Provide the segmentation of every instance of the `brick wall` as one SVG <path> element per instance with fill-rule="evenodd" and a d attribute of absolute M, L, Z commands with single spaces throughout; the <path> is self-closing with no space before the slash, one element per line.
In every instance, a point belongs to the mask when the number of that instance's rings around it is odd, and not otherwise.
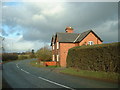
<path fill-rule="evenodd" d="M 60 43 L 60 66 L 62 67 L 66 67 L 66 59 L 68 51 L 70 48 L 75 47 L 75 44 L 73 43 Z"/>
<path fill-rule="evenodd" d="M 79 44 L 80 47 L 81 45 L 85 44 L 85 41 L 87 46 L 88 42 L 89 41 L 93 41 L 95 45 L 96 44 L 102 44 L 102 43 L 92 32 L 88 34 L 88 36 L 83 39 Z"/>

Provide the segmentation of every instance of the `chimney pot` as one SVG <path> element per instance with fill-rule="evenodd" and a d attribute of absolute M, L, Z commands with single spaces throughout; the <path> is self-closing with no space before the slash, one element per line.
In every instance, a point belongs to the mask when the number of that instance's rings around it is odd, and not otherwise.
<path fill-rule="evenodd" d="M 65 31 L 67 32 L 65 33 L 73 33 L 73 30 L 75 30 L 71 27 L 66 27 Z"/>

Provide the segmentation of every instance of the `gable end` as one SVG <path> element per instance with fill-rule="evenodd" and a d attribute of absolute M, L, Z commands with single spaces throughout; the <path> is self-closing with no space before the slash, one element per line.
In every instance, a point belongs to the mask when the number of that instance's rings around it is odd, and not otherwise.
<path fill-rule="evenodd" d="M 87 36 L 88 36 L 88 34 L 92 32 L 102 43 L 104 41 L 100 39 L 101 38 L 97 36 L 99 35 L 97 35 L 91 30 L 87 31 L 87 33 L 87 34 L 84 35 L 84 34 L 85 32 L 86 33 L 85 31 L 84 33 L 81 34 L 81 35 L 77 41 L 75 42 L 80 42 Z M 81 38 L 82 35 L 84 36 L 82 37 Z"/>

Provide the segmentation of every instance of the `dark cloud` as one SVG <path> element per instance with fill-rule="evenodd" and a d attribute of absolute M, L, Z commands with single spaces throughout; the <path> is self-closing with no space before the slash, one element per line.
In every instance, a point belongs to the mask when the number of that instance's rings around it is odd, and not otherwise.
<path fill-rule="evenodd" d="M 20 33 L 16 34 L 18 35 L 22 34 L 23 36 L 23 40 L 34 42 L 35 41 L 40 41 L 48 43 L 50 43 L 50 42 L 52 35 L 56 33 L 57 32 L 64 32 L 66 26 L 72 26 L 75 30 L 76 33 L 86 31 L 84 30 L 92 29 L 97 33 L 98 33 L 103 40 L 107 42 L 112 41 L 117 41 L 117 32 L 118 28 L 117 27 L 118 7 L 118 3 L 116 2 L 78 2 L 50 3 L 29 3 L 27 2 L 22 5 L 16 6 L 17 5 L 8 6 L 4 6 L 2 7 L 3 11 L 2 17 L 3 25 L 9 26 L 12 31 L 15 32 L 21 31 L 22 33 L 18 34 Z"/>
<path fill-rule="evenodd" d="M 66 17 L 65 20 L 66 22 L 68 19 L 69 23 L 70 24 L 75 25 L 77 27 L 81 26 L 79 27 L 83 28 L 96 27 L 108 20 L 113 20 L 117 18 L 117 3 L 105 3 L 91 2 L 89 3 L 70 3 L 70 6 L 69 3 L 67 7 L 66 5 L 66 7 L 68 11 L 66 14 L 67 19 Z M 73 4 L 73 6 L 71 5 Z"/>

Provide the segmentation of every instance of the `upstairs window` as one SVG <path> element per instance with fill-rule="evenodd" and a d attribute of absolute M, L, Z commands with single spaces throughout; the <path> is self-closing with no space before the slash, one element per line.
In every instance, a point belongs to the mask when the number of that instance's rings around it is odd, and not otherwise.
<path fill-rule="evenodd" d="M 59 42 L 57 42 L 57 49 L 59 49 Z"/>
<path fill-rule="evenodd" d="M 93 41 L 89 41 L 88 44 L 89 45 L 94 45 L 94 42 Z"/>

